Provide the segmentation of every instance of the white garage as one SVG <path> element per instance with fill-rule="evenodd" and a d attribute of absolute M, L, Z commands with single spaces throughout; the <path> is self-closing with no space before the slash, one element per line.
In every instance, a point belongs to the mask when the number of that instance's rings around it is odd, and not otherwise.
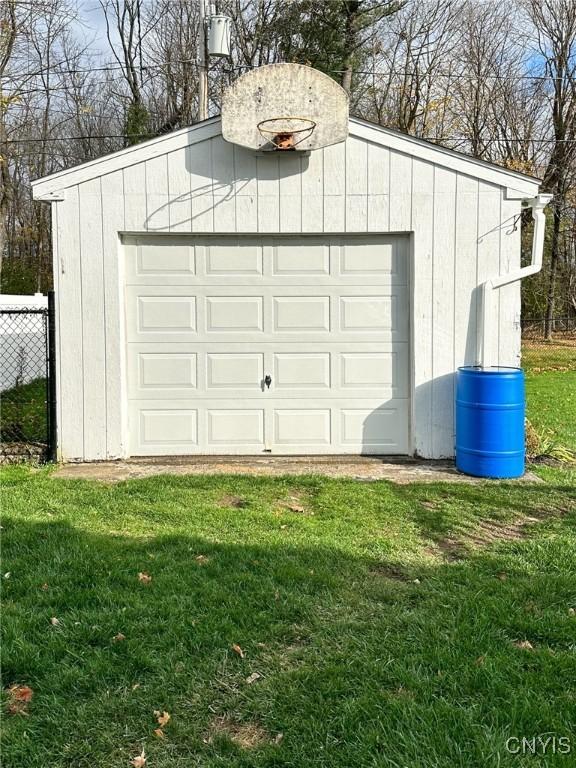
<path fill-rule="evenodd" d="M 493 307 L 491 335 L 482 340 L 480 286 L 488 279 L 511 272 L 520 265 L 520 213 L 523 200 L 533 205 L 539 181 L 352 117 L 344 140 L 306 151 L 257 151 L 225 140 L 220 117 L 212 119 L 34 182 L 34 198 L 52 203 L 54 276 L 57 305 L 59 455 L 64 461 L 95 460 L 147 455 L 226 454 L 409 454 L 435 459 L 454 454 L 454 373 L 459 365 L 478 363 L 482 346 L 488 347 L 494 364 L 518 366 L 520 355 L 520 291 L 518 283 L 500 288 Z"/>
<path fill-rule="evenodd" d="M 308 236 L 129 237 L 125 239 L 129 449 L 132 455 L 186 453 L 376 453 L 405 454 L 409 451 L 408 431 L 409 397 L 408 238 L 401 236 Z"/>

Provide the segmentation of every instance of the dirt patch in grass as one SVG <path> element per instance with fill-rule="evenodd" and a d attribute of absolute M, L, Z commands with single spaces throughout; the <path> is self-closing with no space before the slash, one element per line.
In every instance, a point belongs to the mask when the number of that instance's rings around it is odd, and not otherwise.
<path fill-rule="evenodd" d="M 388 564 L 378 564 L 370 569 L 370 574 L 392 580 L 404 582 L 411 582 L 415 580 L 400 567 Z"/>
<path fill-rule="evenodd" d="M 278 500 L 277 505 L 276 505 L 279 512 L 289 512 L 306 515 L 313 515 L 314 513 L 309 506 L 309 500 L 306 494 L 297 491 L 285 498 Z"/>
<path fill-rule="evenodd" d="M 384 693 L 390 697 L 403 699 L 410 700 L 415 700 L 415 693 L 401 685 L 399 687 L 392 689 L 384 689 Z"/>
<path fill-rule="evenodd" d="M 482 521 L 476 531 L 467 535 L 466 540 L 471 546 L 481 548 L 497 543 L 504 542 L 516 541 L 524 539 L 529 535 L 529 526 L 534 523 L 539 522 L 539 518 L 525 516 L 509 522 L 492 521 L 488 520 Z"/>
<path fill-rule="evenodd" d="M 555 517 L 568 513 L 569 509 L 554 508 L 544 510 L 537 516 L 522 516 L 511 521 L 482 520 L 474 530 L 466 532 L 459 536 L 452 535 L 440 538 L 435 541 L 433 546 L 427 547 L 425 551 L 434 557 L 439 557 L 448 562 L 455 562 L 463 560 L 471 550 L 483 549 L 495 544 L 524 540 L 530 535 L 531 526 L 548 518 Z"/>
<path fill-rule="evenodd" d="M 445 537 L 437 540 L 433 546 L 426 548 L 426 553 L 434 557 L 439 557 L 448 562 L 455 562 L 462 561 L 467 556 L 467 549 L 464 542 L 453 537 Z"/>
<path fill-rule="evenodd" d="M 218 504 L 220 507 L 235 508 L 239 509 L 249 507 L 249 502 L 241 497 L 233 495 L 225 495 L 219 499 Z"/>
<path fill-rule="evenodd" d="M 255 723 L 240 723 L 227 716 L 218 716 L 212 720 L 204 739 L 205 743 L 212 744 L 217 738 L 225 738 L 231 741 L 240 748 L 248 750 L 256 749 L 267 744 L 274 743 L 275 739 L 264 729 L 259 725 Z"/>

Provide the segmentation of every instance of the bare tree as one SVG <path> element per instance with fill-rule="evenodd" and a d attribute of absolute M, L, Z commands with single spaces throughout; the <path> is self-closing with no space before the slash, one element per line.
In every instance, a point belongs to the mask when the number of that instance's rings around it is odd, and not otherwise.
<path fill-rule="evenodd" d="M 455 44 L 455 19 L 458 9 L 457 0 L 430 0 L 426 4 L 412 0 L 390 19 L 388 26 L 384 29 L 373 46 L 371 62 L 372 70 L 372 85 L 366 92 L 365 108 L 374 113 L 378 122 L 412 134 L 423 135 L 436 134 L 439 140 L 443 140 L 443 131 L 452 82 L 450 75 L 450 56 Z"/>
<path fill-rule="evenodd" d="M 149 114 L 145 104 L 143 92 L 145 75 L 143 51 L 144 40 L 158 21 L 158 14 L 149 12 L 144 19 L 144 0 L 99 0 L 105 17 L 108 42 L 113 56 L 120 68 L 129 92 L 129 99 L 125 122 L 126 142 L 131 145 L 149 137 Z M 122 50 L 118 51 L 113 35 L 113 29 L 117 35 Z"/>
<path fill-rule="evenodd" d="M 5 74 L 12 54 L 17 34 L 17 25 L 15 0 L 8 0 L 0 10 L 0 26 L 2 33 L 0 40 L 0 180 L 1 184 L 0 193 L 0 274 L 1 274 L 3 258 L 6 245 L 6 231 L 7 217 L 13 198 L 13 186 L 9 170 L 7 146 L 6 117 L 7 102 L 11 99 L 9 95 L 5 95 L 3 86 Z"/>
<path fill-rule="evenodd" d="M 561 255 L 561 239 L 562 219 L 566 209 L 568 193 L 575 180 L 576 142 L 576 6 L 572 0 L 524 0 L 523 5 L 533 25 L 533 32 L 542 69 L 549 79 L 548 100 L 553 132 L 553 143 L 544 175 L 544 185 L 554 195 L 553 206 L 553 216 L 545 320 L 545 338 L 551 339 L 556 299 L 558 268 Z"/>
<path fill-rule="evenodd" d="M 219 8 L 233 18 L 232 59 L 210 61 L 210 114 L 218 114 L 223 88 L 247 69 L 280 61 L 297 61 L 324 71 L 349 90 L 352 113 L 534 175 L 543 176 L 555 199 L 543 271 L 523 287 L 526 304 L 535 313 L 547 312 L 549 334 L 555 312 L 576 312 L 576 25 L 574 0 L 516 0 L 504 7 L 493 0 L 295 0 L 220 0 Z M 130 143 L 187 125 L 197 120 L 199 21 L 196 0 L 98 0 L 107 25 L 110 53 L 107 57 L 81 40 L 72 22 L 75 16 L 74 0 L 0 1 L 0 258 L 4 256 L 3 284 L 29 290 L 48 287 L 50 243 L 49 211 L 32 200 L 29 180 L 115 150 Z"/>

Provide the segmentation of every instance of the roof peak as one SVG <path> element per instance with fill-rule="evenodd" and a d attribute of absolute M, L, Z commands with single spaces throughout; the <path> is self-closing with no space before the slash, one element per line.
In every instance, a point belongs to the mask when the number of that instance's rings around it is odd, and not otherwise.
<path fill-rule="evenodd" d="M 391 150 L 411 155 L 420 159 L 512 190 L 522 195 L 533 196 L 538 192 L 539 179 L 484 161 L 445 147 L 357 117 L 350 116 L 350 137 L 380 144 Z M 33 181 L 32 185 L 34 198 L 38 200 L 55 201 L 62 198 L 62 190 L 72 186 L 205 140 L 221 135 L 220 115 L 207 120 L 117 151 L 112 153 Z M 240 149 L 246 153 L 252 150 Z"/>

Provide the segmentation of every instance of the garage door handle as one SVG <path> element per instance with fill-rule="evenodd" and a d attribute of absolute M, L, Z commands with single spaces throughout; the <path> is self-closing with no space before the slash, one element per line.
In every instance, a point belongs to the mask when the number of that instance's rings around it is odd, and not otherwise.
<path fill-rule="evenodd" d="M 272 382 L 272 379 L 270 375 L 266 375 L 264 379 L 264 382 L 267 388 L 269 389 Z"/>

